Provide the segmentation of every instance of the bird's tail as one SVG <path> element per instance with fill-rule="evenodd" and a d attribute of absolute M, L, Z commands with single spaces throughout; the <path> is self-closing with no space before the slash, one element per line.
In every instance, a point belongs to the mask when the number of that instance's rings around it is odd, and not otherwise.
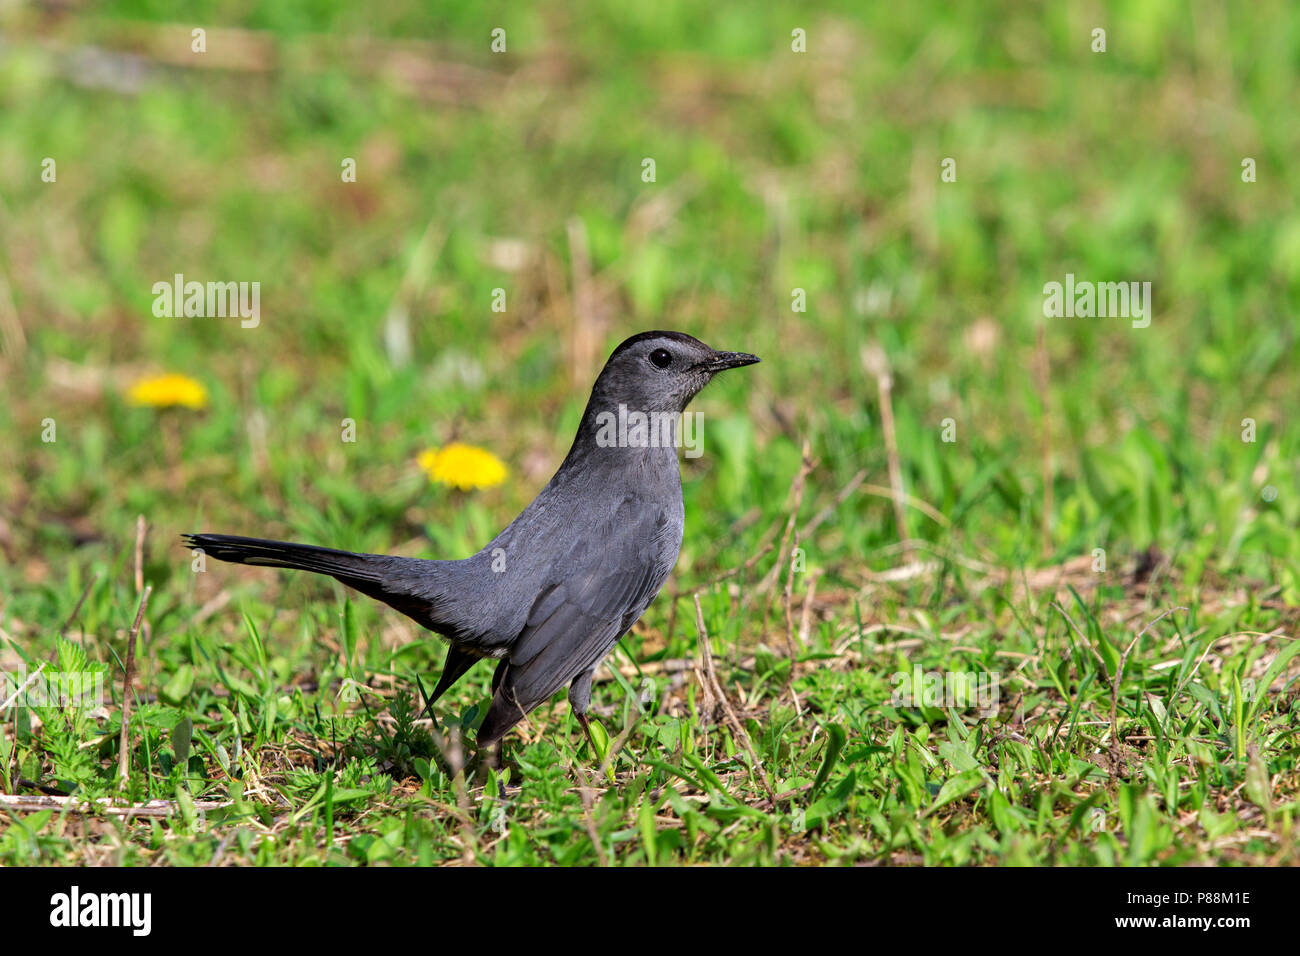
<path fill-rule="evenodd" d="M 181 535 L 187 545 L 222 561 L 250 565 L 304 570 L 334 576 L 346 582 L 379 582 L 384 571 L 376 559 L 384 557 L 274 540 L 219 534 L 198 533 Z"/>
<path fill-rule="evenodd" d="M 407 615 L 426 628 L 454 639 L 463 638 L 462 622 L 455 609 L 449 606 L 449 596 L 456 590 L 450 586 L 455 563 L 385 555 L 365 554 L 281 541 L 220 534 L 194 533 L 181 536 L 187 545 L 219 560 L 249 565 L 303 570 L 331 576 L 347 586 L 383 602 Z"/>
<path fill-rule="evenodd" d="M 248 565 L 303 570 L 332 576 L 343 584 L 389 605 L 427 628 L 452 640 L 443 673 L 429 703 L 435 701 L 479 659 L 481 652 L 473 648 L 477 635 L 465 622 L 479 619 L 455 601 L 457 574 L 461 562 L 428 560 L 395 556 L 359 553 L 281 541 L 220 534 L 195 533 L 180 536 L 187 545 L 219 560 Z M 458 640 L 470 643 L 468 647 L 457 646 Z"/>

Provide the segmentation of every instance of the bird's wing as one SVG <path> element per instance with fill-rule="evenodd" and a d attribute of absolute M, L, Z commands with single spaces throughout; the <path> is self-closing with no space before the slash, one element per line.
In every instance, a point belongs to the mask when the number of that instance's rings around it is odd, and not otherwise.
<path fill-rule="evenodd" d="M 579 675 L 595 666 L 640 616 L 662 586 L 676 558 L 680 542 L 676 527 L 663 507 L 647 506 L 629 496 L 609 520 L 580 537 L 565 559 L 556 562 L 551 576 L 554 582 L 539 594 L 518 637 L 511 643 L 504 672 L 478 736 L 480 745 L 494 741 L 529 711 Z M 593 552 L 590 541 L 600 542 L 599 550 Z"/>

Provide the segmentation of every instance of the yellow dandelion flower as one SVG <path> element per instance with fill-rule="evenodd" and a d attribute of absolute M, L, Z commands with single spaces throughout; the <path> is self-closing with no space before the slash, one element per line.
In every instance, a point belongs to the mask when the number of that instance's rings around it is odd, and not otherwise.
<path fill-rule="evenodd" d="M 201 383 L 184 375 L 172 373 L 138 380 L 128 388 L 126 396 L 130 404 L 139 406 L 160 407 L 183 406 L 193 409 L 201 409 L 207 405 L 207 391 Z"/>
<path fill-rule="evenodd" d="M 453 442 L 441 448 L 428 449 L 420 453 L 416 461 L 432 481 L 465 490 L 491 487 L 501 484 L 507 476 L 507 470 L 503 462 L 489 451 L 460 443 Z"/>

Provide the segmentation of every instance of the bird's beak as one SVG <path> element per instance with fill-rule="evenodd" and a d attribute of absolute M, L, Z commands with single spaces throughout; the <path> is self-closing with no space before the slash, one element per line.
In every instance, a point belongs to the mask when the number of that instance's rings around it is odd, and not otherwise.
<path fill-rule="evenodd" d="M 704 369 L 711 373 L 715 373 L 723 370 L 751 365 L 761 361 L 758 357 L 749 353 L 737 352 L 716 352 L 711 360 L 703 364 Z"/>

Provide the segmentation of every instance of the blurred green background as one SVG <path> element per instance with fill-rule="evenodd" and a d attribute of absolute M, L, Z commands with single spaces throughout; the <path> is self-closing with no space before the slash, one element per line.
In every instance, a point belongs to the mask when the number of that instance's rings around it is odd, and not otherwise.
<path fill-rule="evenodd" d="M 1295 96 L 1300 19 L 1287 4 L 1259 5 L 1245 18 L 1219 3 L 1009 4 L 983 9 L 658 4 L 641 12 L 615 4 L 354 7 L 330 3 L 169 5 L 7 6 L 0 83 L 5 468 L 0 474 L 10 581 L 44 562 L 61 569 L 80 543 L 122 534 L 138 511 L 159 526 L 272 530 L 380 550 L 426 530 L 437 554 L 474 548 L 536 491 L 563 452 L 594 372 L 612 344 L 642 328 L 675 328 L 768 358 L 759 374 L 719 384 L 701 399 L 714 454 L 686 477 L 700 532 L 787 488 L 801 438 L 811 439 L 829 487 L 862 467 L 883 478 L 875 381 L 861 362 L 864 345 L 879 341 L 891 363 L 907 487 L 990 548 L 1039 549 L 1043 427 L 1050 425 L 1054 511 L 1048 560 L 1098 547 L 1181 547 L 1191 560 L 1263 569 L 1295 558 L 1297 429 L 1279 404 L 1292 388 L 1300 244 Z M 454 435 L 496 451 L 517 477 L 499 493 L 452 504 L 410 479 L 413 453 Z M 1110 319 L 1042 319 L 1042 285 L 1070 273 L 1093 281 L 1150 280 L 1157 314 L 1148 330 Z M 153 317 L 151 285 L 179 272 L 199 280 L 260 281 L 262 323 Z M 123 384 L 157 370 L 190 374 L 211 392 L 207 411 L 164 415 L 123 406 Z M 895 536 L 888 521 L 845 521 L 858 554 Z M 1047 409 L 1036 383 L 1036 329 L 1046 324 Z M 208 25 L 207 53 L 192 53 L 188 22 Z M 359 422 L 357 444 L 339 442 L 341 418 Z M 1241 182 L 1242 157 L 1257 161 L 1258 182 Z M 957 182 L 939 181 L 943 158 L 956 159 Z M 1108 29 L 1106 53 L 1091 52 L 1095 26 Z M 808 53 L 791 52 L 793 28 L 806 30 Z M 1240 440 L 1245 417 L 1258 421 L 1258 442 Z M 40 442 L 45 417 L 57 422 L 57 443 Z M 506 29 L 506 53 L 490 51 L 494 27 Z M 43 158 L 57 161 L 57 183 L 41 181 Z M 793 289 L 806 289 L 807 312 L 791 311 Z M 340 179 L 347 157 L 357 160 L 357 183 Z M 656 183 L 642 182 L 643 158 L 656 161 Z M 507 312 L 491 311 L 494 288 L 505 289 Z M 939 440 L 949 416 L 959 441 Z"/>
<path fill-rule="evenodd" d="M 616 342 L 646 328 L 682 329 L 719 348 L 752 350 L 764 364 L 716 382 L 693 406 L 704 413 L 705 456 L 684 464 L 688 527 L 676 583 L 684 591 L 753 557 L 767 525 L 782 519 L 805 440 L 817 460 L 801 508 L 807 519 L 863 470 L 872 485 L 889 485 L 873 347 L 889 362 L 903 486 L 944 520 L 910 511 L 910 535 L 939 551 L 1008 570 L 1068 564 L 1103 548 L 1117 569 L 1146 553 L 1176 579 L 1179 599 L 1209 586 L 1300 599 L 1296 315 L 1300 299 L 1299 9 L 1288 3 L 1163 2 L 946 4 L 597 2 L 530 4 L 119 2 L 0 5 L 0 621 L 35 648 L 64 620 L 93 572 L 104 572 L 104 599 L 87 603 L 85 629 L 130 624 L 135 515 L 148 517 L 153 633 L 186 634 L 195 609 L 232 581 L 246 598 L 296 610 L 331 584 L 221 567 L 219 583 L 196 582 L 174 533 L 198 529 L 291 538 L 359 550 L 460 558 L 479 548 L 538 492 L 566 451 L 595 373 Z M 887 496 L 854 493 L 803 547 L 822 577 L 820 618 L 841 627 L 864 613 L 888 621 L 901 602 L 942 609 L 945 585 L 854 609 L 873 572 L 899 564 L 899 531 Z M 1043 318 L 1043 286 L 1070 273 L 1088 281 L 1151 281 L 1155 318 L 1144 330 L 1123 319 Z M 261 324 L 244 330 L 236 319 L 154 317 L 152 286 L 178 273 L 189 279 L 261 282 Z M 429 483 L 415 455 L 454 439 L 492 450 L 511 471 L 502 487 L 462 493 Z M 132 381 L 162 371 L 190 375 L 209 391 L 204 410 L 135 408 L 123 397 Z M 780 609 L 736 634 L 741 644 L 782 643 Z M 392 619 L 367 604 L 355 610 L 366 628 Z M 661 600 L 645 621 L 660 630 L 673 611 Z M 229 610 L 203 626 L 242 631 Z M 206 53 L 191 52 L 192 27 L 206 28 Z M 342 419 L 357 422 L 357 442 L 340 441 Z M 1257 182 L 1242 182 L 1243 158 L 1255 160 Z M 44 158 L 56 160 L 57 181 L 41 181 Z M 792 51 L 792 30 L 806 31 L 806 53 Z M 324 609 L 318 626 L 337 629 L 336 608 Z"/>

